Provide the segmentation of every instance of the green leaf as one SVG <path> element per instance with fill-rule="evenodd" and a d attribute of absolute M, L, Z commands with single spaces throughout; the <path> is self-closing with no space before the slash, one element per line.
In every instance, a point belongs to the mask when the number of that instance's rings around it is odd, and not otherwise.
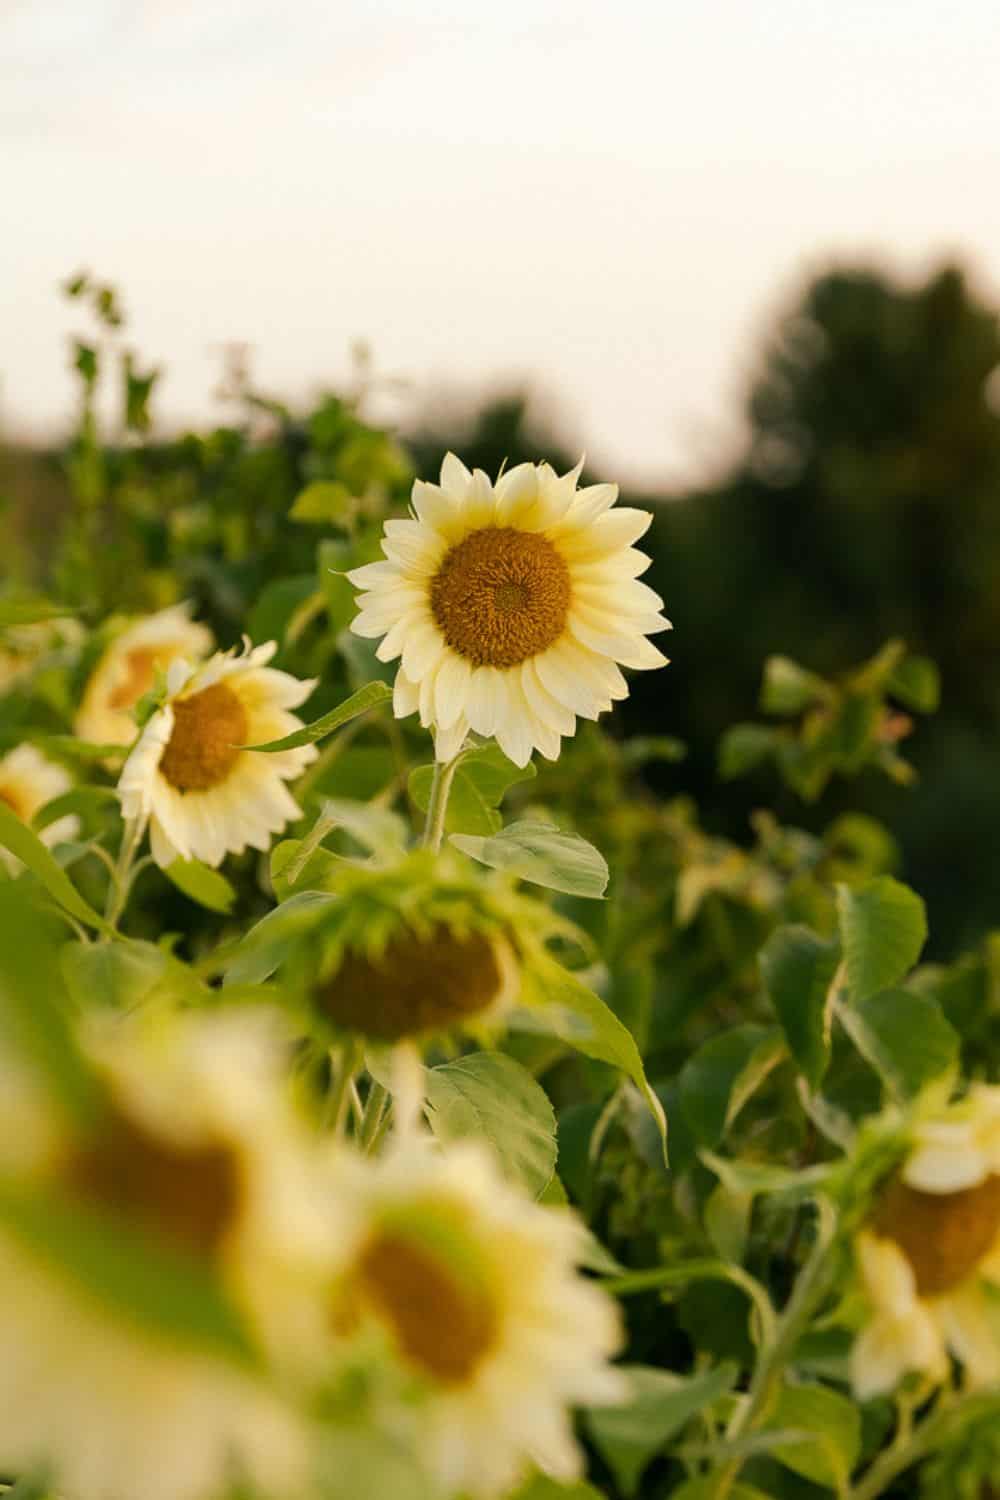
<path fill-rule="evenodd" d="M 337 707 L 301 729 L 281 739 L 262 744 L 240 747 L 260 753 L 275 753 L 315 743 L 321 740 L 367 711 L 388 701 L 392 696 L 391 690 L 384 682 L 370 682 L 353 694 Z"/>
<path fill-rule="evenodd" d="M 838 921 L 850 996 L 856 1003 L 894 985 L 906 975 L 916 962 L 927 936 L 925 905 L 916 893 L 887 875 L 857 887 L 838 885 L 836 889 Z"/>
<path fill-rule="evenodd" d="M 164 869 L 164 873 L 174 886 L 196 903 L 209 910 L 226 915 L 231 911 L 236 899 L 236 891 L 227 879 L 219 872 L 194 859 L 188 860 L 177 859 Z"/>
<path fill-rule="evenodd" d="M 770 727 L 751 723 L 741 723 L 733 726 L 724 733 L 719 743 L 718 764 L 720 777 L 724 780 L 733 780 L 754 771 L 770 758 L 781 743 L 781 732 Z"/>
<path fill-rule="evenodd" d="M 41 599 L 24 598 L 22 599 L 0 599 L 0 630 L 67 617 L 76 614 L 75 610 Z"/>
<path fill-rule="evenodd" d="M 316 592 L 316 580 L 313 573 L 274 580 L 265 587 L 257 599 L 246 621 L 246 632 L 252 640 L 284 642 L 289 625 L 301 605 Z"/>
<path fill-rule="evenodd" d="M 609 876 L 607 864 L 598 850 L 577 835 L 564 833 L 548 823 L 532 820 L 523 820 L 511 824 L 491 837 L 454 834 L 450 842 L 470 857 L 488 866 L 540 885 L 576 896 L 597 899 L 603 898 Z"/>
<path fill-rule="evenodd" d="M 915 1096 L 927 1084 L 940 1077 L 957 1063 L 961 1038 L 945 1018 L 936 1000 L 924 994 L 902 989 L 890 989 L 873 996 L 855 1006 L 841 1006 L 836 1013 L 860 1052 L 897 1094 L 907 1097 Z"/>
<path fill-rule="evenodd" d="M 116 744 L 104 744 L 81 740 L 72 735 L 50 734 L 33 735 L 33 741 L 40 749 L 49 751 L 58 756 L 86 761 L 122 760 L 128 755 L 131 746 Z"/>
<path fill-rule="evenodd" d="M 341 828 L 367 852 L 390 857 L 404 851 L 407 839 L 407 828 L 402 818 L 387 808 L 346 799 L 323 799 L 323 812 L 336 819 L 332 827 Z"/>
<path fill-rule="evenodd" d="M 533 986 L 537 1003 L 517 1013 L 515 1023 L 528 1027 L 535 1025 L 560 1038 L 582 1054 L 622 1071 L 636 1084 L 647 1104 L 658 1129 L 664 1160 L 667 1155 L 667 1123 L 662 1104 L 647 1080 L 641 1056 L 633 1036 L 601 998 L 578 978 L 553 960 L 536 959 L 524 989 Z"/>
<path fill-rule="evenodd" d="M 358 508 L 358 499 L 343 482 L 335 480 L 317 480 L 306 486 L 296 497 L 289 514 L 292 520 L 305 523 L 347 528 L 351 525 Z"/>
<path fill-rule="evenodd" d="M 826 942 L 805 926 L 794 925 L 777 928 L 759 954 L 759 964 L 765 987 L 781 1023 L 792 1055 L 812 1090 L 817 1088 L 829 1064 L 831 1019 L 827 998 L 839 960 L 839 949 L 835 943 Z"/>
<path fill-rule="evenodd" d="M 269 978 L 284 961 L 295 945 L 316 923 L 327 909 L 337 901 L 337 897 L 329 893 L 305 890 L 293 895 L 267 915 L 244 935 L 227 969 L 224 983 L 226 987 L 258 984 Z"/>
<path fill-rule="evenodd" d="M 861 1439 L 861 1413 L 856 1403 L 833 1389 L 820 1385 L 786 1385 L 781 1390 L 768 1420 L 768 1427 L 785 1430 L 798 1430 L 811 1435 L 812 1441 L 776 1445 L 772 1450 L 775 1458 L 787 1468 L 816 1484 L 843 1491 L 860 1455 Z"/>
<path fill-rule="evenodd" d="M 614 1475 L 618 1486 L 627 1498 L 636 1494 L 644 1470 L 670 1439 L 694 1417 L 732 1389 L 737 1373 L 735 1365 L 723 1364 L 703 1374 L 686 1378 L 664 1370 L 642 1366 L 622 1367 L 631 1384 L 631 1398 L 620 1406 L 588 1409 L 584 1418 L 590 1437 Z"/>
<path fill-rule="evenodd" d="M 501 830 L 502 822 L 498 809 L 507 789 L 512 785 L 538 775 L 532 761 L 522 768 L 518 767 L 494 744 L 463 753 L 456 767 L 447 808 L 445 828 L 448 833 L 489 836 Z M 433 765 L 416 767 L 409 777 L 409 795 L 422 812 L 427 810 L 434 773 Z"/>
<path fill-rule="evenodd" d="M 937 710 L 940 700 L 940 676 L 937 666 L 931 659 L 921 656 L 909 656 L 896 667 L 889 680 L 888 690 L 891 695 L 906 707 L 922 713 L 932 713 Z"/>
<path fill-rule="evenodd" d="M 781 716 L 795 717 L 818 700 L 829 697 L 831 689 L 823 679 L 785 656 L 773 654 L 765 663 L 759 706 L 765 712 Z"/>
<path fill-rule="evenodd" d="M 57 958 L 60 942 L 53 917 L 42 915 L 29 887 L 15 882 L 0 886 L 0 1026 L 5 1040 L 53 1085 L 61 1105 L 76 1118 L 88 1123 L 98 1106 L 100 1091 L 80 1052 L 68 1020 L 64 986 Z"/>
<path fill-rule="evenodd" d="M 38 837 L 13 811 L 0 800 L 0 845 L 15 855 L 41 882 L 50 895 L 70 914 L 85 925 L 104 931 L 109 930 L 107 922 L 93 910 L 76 889 L 62 868 Z"/>
<path fill-rule="evenodd" d="M 718 1481 L 717 1477 L 705 1476 L 686 1481 L 679 1487 L 671 1491 L 670 1500 L 716 1500 Z M 736 1483 L 727 1491 L 727 1500 L 774 1500 L 771 1496 L 753 1486 L 742 1483 Z"/>
<path fill-rule="evenodd" d="M 148 942 L 127 940 L 86 944 L 66 943 L 61 954 L 61 968 L 70 996 L 82 1009 L 106 1006 L 120 1010 L 129 1010 L 148 1000 L 156 993 L 169 993 L 181 1000 L 196 1001 L 205 997 L 206 991 L 191 969 L 160 946 Z"/>
<path fill-rule="evenodd" d="M 129 1225 L 81 1204 L 68 1204 L 50 1193 L 46 1195 L 0 1178 L 0 1220 L 6 1233 L 84 1290 L 88 1296 L 99 1299 L 133 1325 L 153 1331 L 175 1347 L 189 1344 L 246 1365 L 253 1362 L 253 1353 L 241 1321 L 224 1296 L 207 1265 L 163 1245 Z"/>
<path fill-rule="evenodd" d="M 545 1475 L 539 1474 L 530 1479 L 510 1500 L 605 1500 L 603 1494 L 586 1481 L 582 1480 L 565 1485 L 561 1484 Z"/>
<path fill-rule="evenodd" d="M 745 1190 L 735 1190 L 721 1181 L 705 1202 L 704 1219 L 706 1231 L 714 1248 L 723 1259 L 738 1265 L 742 1263 L 746 1251 L 754 1194 Z"/>
<path fill-rule="evenodd" d="M 428 1119 L 435 1136 L 443 1142 L 470 1137 L 486 1139 L 495 1151 L 505 1174 L 537 1198 L 552 1180 L 556 1158 L 556 1118 L 546 1092 L 518 1062 L 500 1052 L 478 1052 L 426 1071 Z"/>
<path fill-rule="evenodd" d="M 119 799 L 117 789 L 101 786 L 80 786 L 55 798 L 38 810 L 32 821 L 33 828 L 39 833 L 65 816 L 78 815 L 85 816 L 100 807 L 112 804 L 118 805 Z"/>
<path fill-rule="evenodd" d="M 293 883 L 289 877 L 288 868 L 303 847 L 304 840 L 291 839 L 279 842 L 272 851 L 270 863 L 270 877 L 278 902 L 286 901 L 294 892 L 323 888 L 327 879 L 337 867 L 343 864 L 343 859 L 320 845 L 311 851 Z"/>
<path fill-rule="evenodd" d="M 686 1063 L 680 1074 L 680 1100 L 685 1119 L 700 1145 L 711 1148 L 717 1145 L 749 1096 L 784 1055 L 784 1042 L 777 1028 L 748 1024 L 727 1031 L 703 1044 Z"/>

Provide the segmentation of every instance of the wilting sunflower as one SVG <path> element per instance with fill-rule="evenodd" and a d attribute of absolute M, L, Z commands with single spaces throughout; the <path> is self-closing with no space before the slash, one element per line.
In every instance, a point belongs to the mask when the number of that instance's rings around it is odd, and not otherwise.
<path fill-rule="evenodd" d="M 71 789 L 72 780 L 64 768 L 51 762 L 33 745 L 24 743 L 7 753 L 0 761 L 0 801 L 25 823 L 30 824 L 36 813 L 53 800 Z M 39 833 L 41 839 L 49 848 L 76 836 L 79 826 L 78 818 L 70 815 L 53 821 Z M 6 850 L 0 848 L 0 859 L 11 872 L 19 868 L 19 861 Z"/>
<path fill-rule="evenodd" d="M 165 672 L 175 659 L 199 661 L 213 648 L 213 637 L 208 627 L 191 620 L 191 605 L 183 603 L 132 621 L 108 645 L 87 683 L 75 724 L 76 733 L 80 738 L 102 744 L 130 745 L 138 732 L 132 709 L 154 685 L 158 672 Z"/>
<path fill-rule="evenodd" d="M 102 1500 L 126 1500 L 140 1493 L 161 1500 L 205 1500 L 240 1475 L 277 1493 L 290 1493 L 304 1476 L 308 1438 L 285 1393 L 285 1373 L 302 1360 L 327 1301 L 331 1260 L 324 1238 L 329 1232 L 309 1157 L 286 1107 L 272 1044 L 261 1017 L 230 1016 L 194 1019 L 141 1037 L 128 1025 L 91 1046 L 100 1105 L 87 1125 L 58 1116 L 30 1166 L 4 1163 L 0 1184 L 6 1203 L 38 1204 L 35 1215 L 7 1216 L 0 1240 L 0 1320 L 9 1341 L 0 1372 L 0 1451 L 15 1468 L 51 1464 L 60 1489 Z M 139 1256 L 160 1258 L 159 1308 L 119 1300 L 104 1264 L 117 1237 Z M 173 1294 L 169 1276 L 182 1273 L 214 1287 L 244 1353 L 207 1318 L 196 1326 L 164 1318 Z M 54 1222 L 78 1253 L 65 1255 L 36 1228 L 41 1219 Z"/>
<path fill-rule="evenodd" d="M 668 628 L 659 596 L 637 579 L 651 560 L 631 545 L 649 528 L 651 514 L 635 509 L 614 509 L 618 487 L 607 483 L 577 490 L 581 465 L 560 477 L 547 465 L 520 464 L 493 483 L 480 469 L 473 474 L 451 453 L 443 462 L 439 485 L 416 481 L 412 498 L 415 519 L 387 521 L 382 548 L 386 559 L 357 569 L 347 575 L 362 592 L 352 630 L 363 637 L 384 637 L 376 651 L 380 661 L 402 660 L 395 680 L 394 709 L 398 718 L 419 711 L 422 725 L 434 728 L 438 759 L 454 757 L 469 731 L 495 739 L 511 760 L 523 767 L 536 747 L 550 760 L 558 756 L 561 736 L 574 734 L 577 716 L 594 719 L 629 691 L 619 666 L 644 669 L 665 665 L 666 659 L 645 637 Z"/>
<path fill-rule="evenodd" d="M 283 954 L 283 973 L 291 991 L 302 996 L 314 1017 L 337 1032 L 354 1033 L 373 1043 L 389 1045 L 457 1031 L 487 1039 L 527 989 L 540 989 L 539 965 L 554 963 L 545 945 L 557 936 L 582 946 L 586 941 L 580 931 L 546 904 L 515 890 L 508 878 L 477 868 L 453 854 L 416 850 L 385 863 L 341 861 L 327 879 L 329 902 L 318 899 L 296 916 L 299 941 Z"/>
<path fill-rule="evenodd" d="M 862 1399 L 890 1391 L 907 1372 L 916 1371 L 938 1380 L 947 1376 L 949 1354 L 960 1361 L 971 1384 L 1000 1381 L 1000 1121 L 1000 1089 L 980 1086 L 945 1116 L 919 1127 L 914 1150 L 882 1191 L 856 1245 L 858 1268 L 869 1315 L 852 1353 L 852 1377 Z"/>
<path fill-rule="evenodd" d="M 508 1492 L 533 1464 L 560 1480 L 571 1480 L 581 1472 L 581 1456 L 574 1440 L 569 1409 L 574 1403 L 599 1404 L 623 1399 L 623 1379 L 607 1364 L 621 1343 L 616 1304 L 575 1270 L 582 1253 L 581 1228 L 568 1211 L 550 1210 L 528 1200 L 503 1181 L 486 1151 L 468 1143 L 439 1152 L 418 1137 L 379 1160 L 341 1161 L 337 1205 L 342 1218 L 341 1265 L 331 1312 L 345 1362 L 369 1359 L 382 1374 L 376 1385 L 381 1419 L 392 1432 L 406 1434 L 427 1471 L 445 1492 L 488 1497 Z"/>
<path fill-rule="evenodd" d="M 165 868 L 176 859 L 195 859 L 217 867 L 228 853 L 238 853 L 248 846 L 265 851 L 274 835 L 302 814 L 284 782 L 295 779 L 317 754 L 314 745 L 264 755 L 240 747 L 281 739 L 300 728 L 302 723 L 290 710 L 299 706 L 313 690 L 315 681 L 302 681 L 266 666 L 278 648 L 274 642 L 241 653 L 217 653 L 199 668 L 179 659 L 168 668 L 166 697 L 148 721 L 123 768 L 119 784 L 123 813 L 127 820 L 149 819 L 151 850 L 156 861 Z"/>

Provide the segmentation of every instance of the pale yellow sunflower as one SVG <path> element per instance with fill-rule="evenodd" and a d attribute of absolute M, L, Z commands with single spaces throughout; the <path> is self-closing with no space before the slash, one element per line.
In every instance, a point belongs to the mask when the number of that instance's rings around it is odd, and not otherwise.
<path fill-rule="evenodd" d="M 495 739 L 511 760 L 523 767 L 535 748 L 552 760 L 558 755 L 561 737 L 574 734 L 577 717 L 595 719 L 629 692 L 620 666 L 650 670 L 667 660 L 645 637 L 668 628 L 660 597 L 638 579 L 651 560 L 633 546 L 653 519 L 646 511 L 615 507 L 619 489 L 611 483 L 577 489 L 582 463 L 561 477 L 547 464 L 521 464 L 493 482 L 480 469 L 472 473 L 451 453 L 442 465 L 439 485 L 416 481 L 412 496 L 413 518 L 387 521 L 382 546 L 385 560 L 361 567 L 347 575 L 362 592 L 352 631 L 367 638 L 383 637 L 376 653 L 381 661 L 402 660 L 395 680 L 394 709 L 398 718 L 418 711 L 423 725 L 434 729 L 438 759 L 450 760 L 470 732 Z"/>
<path fill-rule="evenodd" d="M 163 672 L 178 658 L 196 662 L 212 650 L 213 638 L 209 628 L 191 620 L 192 605 L 181 603 L 151 615 L 133 620 L 108 645 L 87 683 L 75 724 L 76 733 L 80 738 L 101 744 L 130 745 L 138 732 L 132 709 L 153 686 L 158 672 Z"/>
<path fill-rule="evenodd" d="M 937 1381 L 946 1377 L 950 1355 L 962 1363 L 967 1381 L 975 1385 L 1000 1381 L 1000 1088 L 979 1086 L 945 1115 L 918 1127 L 914 1148 L 898 1173 L 883 1190 L 855 1247 L 868 1316 L 851 1353 L 854 1388 L 863 1399 L 890 1391 L 907 1372 L 917 1372 Z"/>
<path fill-rule="evenodd" d="M 183 1266 L 212 1286 L 241 1337 L 244 1354 L 221 1340 L 215 1326 L 164 1321 L 172 1289 L 164 1284 L 158 1312 L 117 1296 L 93 1256 L 69 1254 L 30 1230 L 31 1216 L 7 1217 L 0 1238 L 0 1321 L 8 1343 L 0 1369 L 0 1453 L 17 1471 L 42 1463 L 52 1468 L 59 1491 L 104 1500 L 210 1500 L 239 1475 L 271 1494 L 298 1494 L 307 1480 L 310 1435 L 296 1407 L 299 1382 L 316 1378 L 309 1356 L 329 1360 L 328 1339 L 319 1336 L 329 1299 L 329 1220 L 319 1189 L 321 1165 L 288 1105 L 282 1077 L 283 1050 L 273 1017 L 231 1013 L 156 1024 L 115 1021 L 87 1044 L 103 1089 L 95 1119 L 84 1128 L 35 1090 L 32 1112 L 48 1116 L 34 1125 L 31 1161 L 0 1158 L 0 1189 L 6 1203 L 39 1204 L 39 1211 L 58 1220 L 73 1244 L 99 1230 L 109 1246 L 118 1233 L 161 1257 L 164 1279 Z"/>
<path fill-rule="evenodd" d="M 301 721 L 291 712 L 311 694 L 316 681 L 303 681 L 267 666 L 277 649 L 274 642 L 241 653 L 217 653 L 199 668 L 178 659 L 168 669 L 166 698 L 148 721 L 123 768 L 119 784 L 124 818 L 131 821 L 149 820 L 151 851 L 162 868 L 179 859 L 197 859 L 213 867 L 249 846 L 264 852 L 275 834 L 302 814 L 285 783 L 298 777 L 318 753 L 313 745 L 264 755 L 241 747 L 279 740 L 301 728 Z"/>
<path fill-rule="evenodd" d="M 345 1359 L 371 1358 L 376 1369 L 395 1369 L 396 1379 L 379 1378 L 380 1421 L 411 1444 L 426 1471 L 444 1492 L 494 1497 L 511 1491 L 532 1466 L 566 1482 L 581 1474 L 581 1455 L 574 1438 L 570 1410 L 575 1403 L 598 1405 L 623 1399 L 623 1378 L 607 1363 L 619 1348 L 621 1335 L 616 1304 L 575 1270 L 583 1249 L 581 1228 L 568 1211 L 548 1209 L 525 1198 L 502 1179 L 490 1155 L 480 1146 L 466 1142 L 438 1151 L 419 1134 L 394 1147 L 381 1161 L 340 1159 L 336 1192 L 342 1262 L 332 1311 Z"/>
<path fill-rule="evenodd" d="M 69 791 L 73 784 L 66 770 L 50 761 L 33 745 L 24 742 L 0 758 L 0 800 L 26 824 L 30 824 L 36 814 L 51 801 Z M 79 827 L 78 819 L 71 814 L 48 824 L 38 835 L 50 848 L 75 837 Z M 20 862 L 6 850 L 0 848 L 0 859 L 11 872 L 20 868 Z"/>

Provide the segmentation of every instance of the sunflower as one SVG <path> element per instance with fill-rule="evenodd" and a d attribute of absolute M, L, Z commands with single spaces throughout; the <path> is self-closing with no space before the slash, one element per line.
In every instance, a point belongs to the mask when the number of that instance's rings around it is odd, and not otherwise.
<path fill-rule="evenodd" d="M 649 528 L 651 514 L 635 509 L 614 509 L 618 487 L 607 483 L 577 490 L 582 463 L 561 477 L 548 465 L 521 464 L 493 482 L 479 469 L 473 474 L 451 453 L 443 462 L 439 485 L 416 481 L 411 499 L 416 518 L 387 521 L 382 549 L 386 559 L 354 570 L 347 576 L 362 592 L 352 630 L 363 637 L 382 638 L 376 653 L 381 661 L 402 660 L 395 680 L 394 709 L 398 718 L 419 711 L 422 725 L 435 728 L 437 758 L 448 761 L 457 753 L 469 731 L 495 739 L 510 760 L 523 767 L 536 747 L 549 760 L 558 757 L 561 736 L 574 734 L 577 716 L 594 720 L 628 692 L 619 664 L 644 670 L 665 665 L 666 659 L 645 637 L 669 627 L 659 597 L 638 579 L 651 560 L 631 545 Z"/>
<path fill-rule="evenodd" d="M 384 862 L 337 861 L 325 880 L 329 901 L 317 900 L 297 916 L 298 942 L 282 953 L 283 976 L 289 992 L 302 996 L 311 1018 L 336 1033 L 352 1033 L 377 1046 L 460 1033 L 488 1041 L 517 1003 L 544 997 L 545 980 L 555 962 L 546 945 L 558 937 L 583 949 L 587 941 L 582 932 L 548 905 L 518 891 L 505 876 L 476 868 L 450 851 L 414 850 Z"/>
<path fill-rule="evenodd" d="M 36 813 L 53 800 L 72 789 L 72 780 L 64 768 L 51 762 L 33 745 L 24 742 L 0 759 L 0 801 L 25 823 L 30 825 Z M 76 816 L 68 815 L 49 824 L 39 833 L 41 839 L 49 848 L 75 837 L 80 825 Z M 0 848 L 0 859 L 11 873 L 20 868 L 20 862 L 6 850 Z"/>
<path fill-rule="evenodd" d="M 166 697 L 148 721 L 122 769 L 119 788 L 125 820 L 149 819 L 151 850 L 156 861 L 164 868 L 177 859 L 195 859 L 217 867 L 229 852 L 238 853 L 248 846 L 265 851 L 274 835 L 302 814 L 284 782 L 295 779 L 318 753 L 312 745 L 265 755 L 241 747 L 280 739 L 301 728 L 301 721 L 290 712 L 307 698 L 316 684 L 267 667 L 277 648 L 274 642 L 241 653 L 217 653 L 199 668 L 179 659 L 168 668 Z"/>
<path fill-rule="evenodd" d="M 1000 1121 L 1000 1088 L 979 1086 L 945 1116 L 918 1126 L 914 1147 L 895 1176 L 884 1187 L 856 1243 L 858 1269 L 869 1316 L 853 1347 L 852 1372 L 855 1388 L 862 1399 L 891 1390 L 907 1371 L 917 1371 L 937 1381 L 947 1375 L 949 1354 L 961 1361 L 970 1384 L 1000 1381 Z"/>
<path fill-rule="evenodd" d="M 512 1489 L 532 1465 L 567 1482 L 581 1473 L 581 1457 L 573 1437 L 569 1409 L 574 1403 L 601 1404 L 623 1399 L 622 1378 L 607 1364 L 621 1343 L 616 1305 L 575 1270 L 582 1253 L 582 1230 L 568 1211 L 552 1210 L 527 1200 L 501 1179 L 487 1152 L 468 1142 L 437 1152 L 422 1138 L 413 1138 L 375 1163 L 361 1158 L 340 1163 L 338 1206 L 342 1215 L 341 1263 L 331 1315 L 344 1362 L 369 1361 L 384 1374 L 376 1382 L 379 1421 L 395 1433 L 405 1433 L 423 1466 L 444 1492 L 493 1497 Z"/>
<path fill-rule="evenodd" d="M 213 639 L 208 627 L 191 620 L 191 604 L 181 603 L 149 616 L 132 620 L 109 644 L 87 682 L 75 724 L 76 733 L 80 738 L 102 744 L 131 745 L 138 731 L 132 709 L 154 685 L 158 672 L 164 672 L 176 658 L 198 661 L 212 649 Z"/>
<path fill-rule="evenodd" d="M 93 1258 L 62 1258 L 57 1241 L 22 1232 L 24 1219 L 7 1219 L 0 1240 L 0 1322 L 10 1343 L 0 1371 L 0 1451 L 14 1467 L 51 1463 L 64 1489 L 100 1500 L 126 1500 L 139 1493 L 161 1500 L 199 1500 L 221 1492 L 237 1474 L 279 1492 L 291 1492 L 306 1470 L 309 1437 L 289 1398 L 304 1362 L 328 1298 L 331 1258 L 325 1243 L 329 1231 L 308 1149 L 287 1106 L 278 1068 L 280 1055 L 264 1018 L 227 1015 L 176 1022 L 167 1031 L 120 1023 L 88 1044 L 101 1106 L 87 1126 L 67 1120 L 54 1108 L 44 1152 L 36 1152 L 30 1165 L 5 1163 L 0 1185 L 7 1202 L 27 1202 L 27 1188 L 63 1228 L 79 1223 L 69 1242 L 84 1242 L 101 1225 L 102 1244 L 119 1235 L 210 1283 L 241 1334 L 244 1355 L 220 1346 L 212 1325 L 163 1324 L 172 1290 L 164 1284 L 159 1319 L 109 1293 L 110 1280 Z"/>

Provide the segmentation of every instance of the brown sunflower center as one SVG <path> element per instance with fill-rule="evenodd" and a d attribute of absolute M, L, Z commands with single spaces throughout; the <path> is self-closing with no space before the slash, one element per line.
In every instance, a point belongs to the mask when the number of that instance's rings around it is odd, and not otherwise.
<path fill-rule="evenodd" d="M 137 648 L 126 653 L 121 665 L 122 671 L 120 681 L 108 698 L 109 708 L 123 711 L 133 707 L 153 685 L 157 666 L 165 666 L 170 654 L 161 649 Z"/>
<path fill-rule="evenodd" d="M 239 756 L 239 746 L 246 743 L 248 726 L 246 711 L 236 694 L 223 681 L 173 703 L 174 727 L 160 762 L 160 771 L 171 785 L 181 791 L 206 790 L 224 781 Z"/>
<path fill-rule="evenodd" d="M 393 1041 L 448 1027 L 487 1008 L 499 993 L 503 981 L 495 948 L 486 936 L 476 933 L 458 937 L 444 924 L 438 924 L 424 937 L 408 930 L 393 938 L 377 959 L 347 951 L 335 973 L 321 984 L 316 998 L 320 1007 L 336 1025 L 382 1041 Z"/>
<path fill-rule="evenodd" d="M 505 526 L 476 530 L 448 551 L 430 585 L 431 612 L 450 647 L 477 666 L 513 667 L 551 646 L 564 630 L 572 593 L 568 566 L 554 545 L 544 536 Z"/>
<path fill-rule="evenodd" d="M 496 1311 L 484 1290 L 458 1277 L 442 1260 L 410 1239 L 386 1229 L 372 1238 L 362 1255 L 358 1267 L 361 1290 L 389 1326 L 404 1357 L 440 1382 L 457 1383 L 469 1378 L 493 1345 L 497 1330 Z"/>
<path fill-rule="evenodd" d="M 63 1182 L 70 1192 L 89 1203 L 122 1216 L 184 1250 L 207 1257 L 217 1250 L 238 1213 L 240 1196 L 240 1175 L 233 1149 L 221 1142 L 187 1146 L 161 1139 L 119 1109 L 113 1106 L 93 1137 L 79 1145 L 63 1167 Z"/>
<path fill-rule="evenodd" d="M 898 1178 L 889 1187 L 871 1220 L 877 1233 L 896 1242 L 913 1268 L 919 1296 L 935 1297 L 949 1291 L 970 1276 L 995 1243 L 1000 1232 L 1000 1176 L 994 1174 L 977 1186 L 949 1194 L 933 1194 L 914 1189 Z"/>

